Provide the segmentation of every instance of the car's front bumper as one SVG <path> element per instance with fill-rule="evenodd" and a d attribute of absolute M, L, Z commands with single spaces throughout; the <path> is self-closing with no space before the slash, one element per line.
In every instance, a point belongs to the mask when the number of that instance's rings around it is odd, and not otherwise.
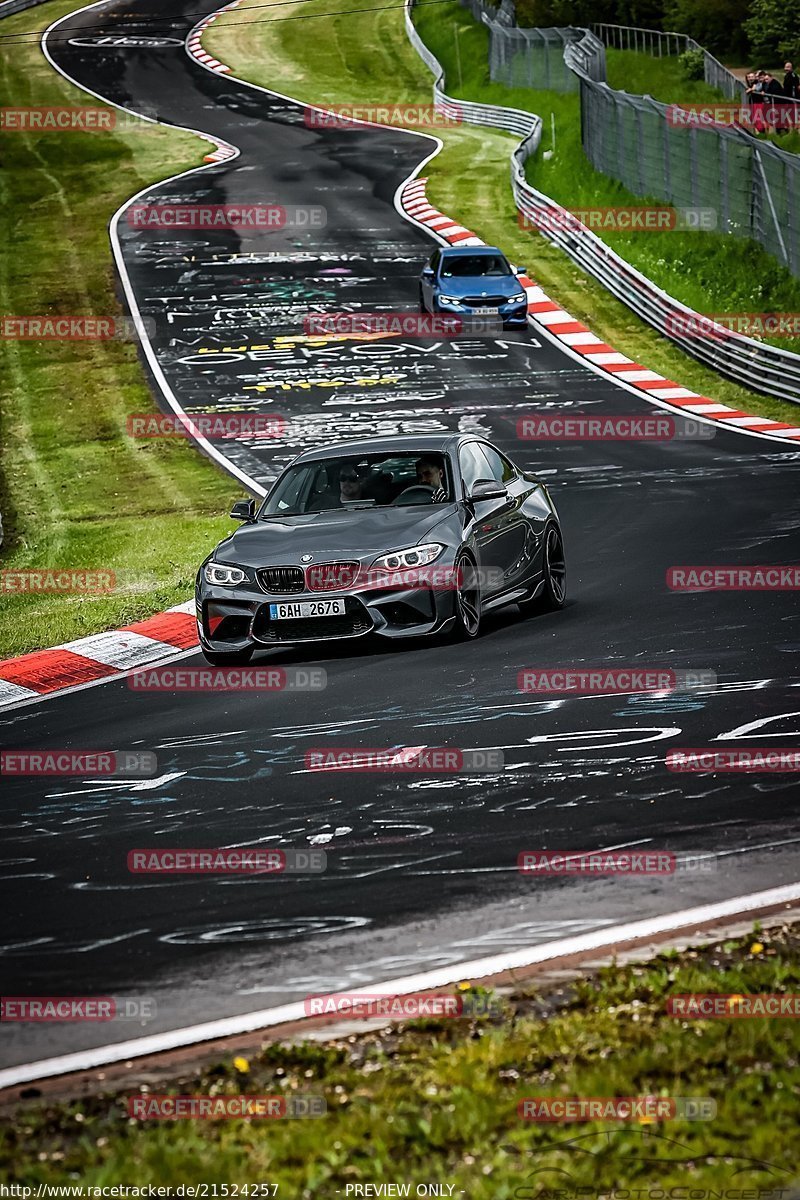
<path fill-rule="evenodd" d="M 496 310 L 498 319 L 506 326 L 514 326 L 525 327 L 527 323 L 527 314 L 528 304 L 527 299 L 523 302 L 500 305 Z M 455 304 L 443 303 L 438 295 L 434 295 L 433 301 L 434 307 L 434 312 L 438 314 L 469 317 L 476 321 L 485 320 L 491 320 L 491 316 L 487 314 L 481 314 L 475 311 L 475 307 L 460 303 Z"/>
<path fill-rule="evenodd" d="M 213 587 L 199 577 L 196 589 L 196 609 L 201 646 L 215 652 L 233 652 L 251 647 L 267 648 L 276 646 L 359 638 L 371 633 L 393 639 L 421 636 L 437 633 L 451 623 L 455 615 L 454 592 L 429 586 L 397 587 L 377 587 L 361 590 L 266 594 L 249 586 L 230 588 Z M 344 615 L 289 619 L 272 619 L 269 609 L 271 603 L 318 601 L 322 599 L 344 599 L 346 610 Z"/>

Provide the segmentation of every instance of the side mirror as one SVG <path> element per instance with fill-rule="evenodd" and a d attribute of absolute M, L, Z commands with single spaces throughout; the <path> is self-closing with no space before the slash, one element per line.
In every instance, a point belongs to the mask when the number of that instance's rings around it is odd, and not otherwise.
<path fill-rule="evenodd" d="M 517 275 L 527 274 L 527 269 L 523 266 L 517 266 L 514 268 L 514 273 Z"/>
<path fill-rule="evenodd" d="M 428 266 L 425 266 L 422 271 L 422 276 L 425 278 L 433 278 L 434 273 L 432 267 Z"/>
<path fill-rule="evenodd" d="M 497 499 L 507 499 L 507 494 L 506 490 L 502 484 L 495 480 L 482 479 L 477 481 L 474 485 L 470 494 L 470 498 L 473 503 L 481 501 L 485 501 Z"/>
<path fill-rule="evenodd" d="M 251 499 L 249 500 L 243 500 L 235 503 L 232 508 L 229 515 L 232 519 L 243 521 L 250 521 L 254 520 L 255 514 L 255 501 Z"/>

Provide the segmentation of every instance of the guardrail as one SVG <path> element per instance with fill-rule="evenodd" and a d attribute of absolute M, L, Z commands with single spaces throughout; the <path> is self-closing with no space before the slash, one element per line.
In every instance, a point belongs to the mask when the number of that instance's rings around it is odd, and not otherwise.
<path fill-rule="evenodd" d="M 522 135 L 524 145 L 529 146 L 529 153 L 533 153 L 540 143 L 542 122 L 538 115 L 522 110 L 467 101 L 450 97 L 445 93 L 445 75 L 443 69 L 431 51 L 427 48 L 415 29 L 411 15 L 414 0 L 407 0 L 405 11 L 406 32 L 412 45 L 434 76 L 434 106 L 446 113 L 458 113 L 465 122 L 472 125 L 491 127 Z"/>
<path fill-rule="evenodd" d="M 567 210 L 527 182 L 524 165 L 540 146 L 542 126 L 539 116 L 514 109 L 457 100 L 446 95 L 444 69 L 416 32 L 411 16 L 415 0 L 406 0 L 405 13 L 406 29 L 412 45 L 435 77 L 434 102 L 437 107 L 458 106 L 468 124 L 491 126 L 524 135 L 511 157 L 511 177 L 514 200 L 521 215 L 538 227 L 547 225 L 547 238 L 630 309 L 685 352 L 727 378 L 764 394 L 800 404 L 800 355 L 774 347 L 717 326 L 708 336 L 708 319 L 672 297 L 617 254 L 593 232 L 576 221 Z M 582 55 L 593 53 L 592 43 L 585 38 L 568 46 L 567 51 Z"/>
<path fill-rule="evenodd" d="M 35 6 L 46 1 L 44 0 L 0 0 L 0 19 L 6 16 L 9 16 Z"/>

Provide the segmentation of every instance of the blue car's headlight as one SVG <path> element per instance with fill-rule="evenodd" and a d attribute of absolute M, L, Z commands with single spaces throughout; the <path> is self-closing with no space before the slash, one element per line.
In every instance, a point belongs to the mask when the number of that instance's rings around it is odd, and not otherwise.
<path fill-rule="evenodd" d="M 446 547 L 436 542 L 422 545 L 410 547 L 380 556 L 373 561 L 372 567 L 383 568 L 392 571 L 415 567 L 426 566 L 437 559 Z"/>
<path fill-rule="evenodd" d="M 206 564 L 203 572 L 206 582 L 212 585 L 223 586 L 235 586 L 244 582 L 247 578 L 246 572 L 240 568 L 212 562 Z"/>
<path fill-rule="evenodd" d="M 526 293 L 523 292 L 510 297 L 508 303 L 520 303 L 526 301 Z"/>
<path fill-rule="evenodd" d="M 438 297 L 439 301 L 443 303 L 457 304 L 461 303 L 460 299 L 458 298 L 440 294 Z"/>

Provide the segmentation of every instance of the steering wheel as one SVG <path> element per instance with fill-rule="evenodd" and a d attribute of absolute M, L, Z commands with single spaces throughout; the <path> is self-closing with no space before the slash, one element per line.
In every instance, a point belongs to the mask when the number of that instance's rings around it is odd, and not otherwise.
<path fill-rule="evenodd" d="M 391 501 L 394 506 L 403 503 L 421 503 L 426 500 L 431 502 L 434 492 L 434 488 L 427 485 L 416 484 L 407 488 Z"/>

